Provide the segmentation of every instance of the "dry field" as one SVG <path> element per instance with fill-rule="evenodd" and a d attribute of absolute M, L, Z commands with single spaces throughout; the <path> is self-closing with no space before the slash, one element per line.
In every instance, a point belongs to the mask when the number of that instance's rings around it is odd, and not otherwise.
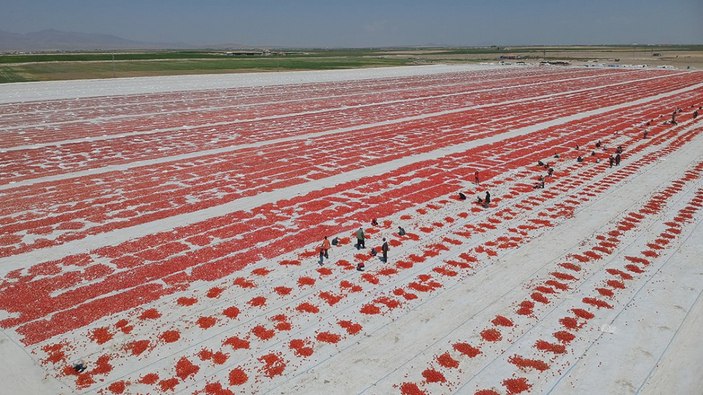
<path fill-rule="evenodd" d="M 703 70 L 703 50 L 660 50 L 655 47 L 650 48 L 642 47 L 614 47 L 606 49 L 599 49 L 595 47 L 571 48 L 553 47 L 545 47 L 541 49 L 532 46 L 529 51 L 517 46 L 516 48 L 504 48 L 503 52 L 490 54 L 483 53 L 469 54 L 443 54 L 445 50 L 427 51 L 397 51 L 386 53 L 390 56 L 410 57 L 429 62 L 498 62 L 501 55 L 516 56 L 521 56 L 525 59 L 513 60 L 504 60 L 508 62 L 522 61 L 536 63 L 545 60 L 561 60 L 568 61 L 575 65 L 582 65 L 595 63 L 619 65 L 646 65 L 653 68 L 668 66 L 680 69 L 688 69 Z"/>

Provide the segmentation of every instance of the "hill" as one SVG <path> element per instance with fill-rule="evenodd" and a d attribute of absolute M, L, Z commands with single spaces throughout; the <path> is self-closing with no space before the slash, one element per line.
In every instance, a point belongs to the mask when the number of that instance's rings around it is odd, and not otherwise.
<path fill-rule="evenodd" d="M 0 51 L 6 52 L 17 51 L 23 52 L 42 51 L 62 51 L 95 50 L 152 49 L 171 48 L 175 49 L 189 47 L 183 43 L 154 43 L 130 40 L 111 35 L 61 31 L 52 29 L 23 34 L 4 31 L 0 30 Z"/>

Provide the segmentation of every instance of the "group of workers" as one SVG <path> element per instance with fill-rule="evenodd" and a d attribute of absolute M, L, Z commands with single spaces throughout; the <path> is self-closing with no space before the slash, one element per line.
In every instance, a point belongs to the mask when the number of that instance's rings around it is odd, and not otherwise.
<path fill-rule="evenodd" d="M 328 236 L 325 236 L 319 248 L 319 262 L 320 266 L 324 263 L 324 259 L 329 259 L 329 251 L 332 243 L 328 240 Z M 357 243 L 355 244 L 356 250 L 365 249 L 365 243 L 366 235 L 362 226 L 355 233 Z M 388 261 L 388 256 L 389 246 L 385 236 L 382 240 L 381 251 L 381 256 L 380 258 L 382 262 L 387 263 Z M 359 271 L 363 271 L 365 266 L 363 262 L 359 262 L 355 268 Z M 376 256 L 378 253 L 375 248 L 371 248 L 371 256 Z M 405 232 L 403 228 L 399 226 L 399 235 L 404 236 Z M 371 223 L 374 226 L 378 225 L 378 221 L 374 218 Z"/>
<path fill-rule="evenodd" d="M 331 244 L 326 235 L 319 248 L 319 264 L 322 265 L 325 259 L 329 259 L 329 250 L 332 244 L 337 245 L 339 240 L 336 237 Z M 538 179 L 538 181 L 534 188 L 545 188 L 545 178 L 553 175 L 554 169 L 550 164 L 539 161 L 537 165 L 547 168 L 547 175 L 541 175 Z M 622 146 L 618 146 L 615 155 L 610 155 L 608 159 L 609 163 L 609 167 L 618 166 L 620 163 L 623 150 Z M 355 247 L 359 250 L 365 248 L 365 242 L 366 236 L 361 226 L 355 233 L 357 241 Z M 389 247 L 385 237 L 381 247 L 381 255 L 380 259 L 384 263 L 388 261 L 388 255 Z M 477 202 L 484 207 L 488 207 L 491 200 L 490 192 L 486 190 L 484 198 L 477 197 Z M 682 111 L 677 108 L 673 113 L 671 117 L 670 124 L 676 125 L 676 115 Z M 480 181 L 479 171 L 474 171 L 474 182 L 478 185 Z M 359 262 L 356 267 L 357 270 L 364 271 L 364 262 Z M 466 195 L 460 192 L 458 197 L 462 200 L 466 200 Z M 376 256 L 378 253 L 375 248 L 371 248 L 371 255 Z M 399 235 L 404 235 L 406 231 L 401 227 L 399 227 Z M 602 144 L 600 140 L 595 143 L 595 148 L 600 148 Z M 375 218 L 371 222 L 372 227 L 379 225 Z M 693 119 L 698 118 L 698 111 L 701 107 L 693 113 Z M 583 157 L 579 155 L 576 162 L 583 162 Z M 648 138 L 648 132 L 644 131 L 644 138 Z M 581 148 L 577 144 L 576 151 Z M 595 156 L 595 150 L 591 154 Z M 558 153 L 554 157 L 559 158 Z M 649 126 L 649 121 L 646 126 Z"/>

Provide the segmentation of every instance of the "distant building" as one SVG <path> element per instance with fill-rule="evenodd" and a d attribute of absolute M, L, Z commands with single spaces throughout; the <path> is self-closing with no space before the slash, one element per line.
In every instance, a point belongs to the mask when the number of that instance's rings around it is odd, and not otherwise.
<path fill-rule="evenodd" d="M 567 61 L 542 61 L 541 60 L 540 65 L 550 65 L 565 66 L 569 66 L 571 63 Z"/>
<path fill-rule="evenodd" d="M 225 52 L 225 55 L 230 56 L 267 56 L 271 55 L 271 51 L 267 49 L 263 49 L 265 50 L 245 50 L 229 51 Z"/>

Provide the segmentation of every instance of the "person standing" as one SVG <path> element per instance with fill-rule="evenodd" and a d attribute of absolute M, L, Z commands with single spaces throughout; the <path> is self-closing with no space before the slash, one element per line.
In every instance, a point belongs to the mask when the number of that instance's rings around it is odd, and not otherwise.
<path fill-rule="evenodd" d="M 615 165 L 618 166 L 619 166 L 621 160 L 621 156 L 620 153 L 617 153 L 614 159 L 615 159 Z"/>
<path fill-rule="evenodd" d="M 357 242 L 357 249 L 365 248 L 365 235 L 363 229 L 364 228 L 358 228 L 360 229 L 356 232 Z"/>
<path fill-rule="evenodd" d="M 387 255 L 389 248 L 386 238 L 383 238 L 383 243 L 381 248 L 382 252 L 382 259 L 385 264 L 387 261 Z"/>
<path fill-rule="evenodd" d="M 479 184 L 479 172 L 477 171 L 475 171 L 474 174 L 475 183 L 478 184 Z"/>
<path fill-rule="evenodd" d="M 320 247 L 320 264 L 324 263 L 323 262 L 323 257 L 329 259 L 328 252 L 328 251 L 331 247 L 330 242 L 327 236 L 325 236 L 322 243 Z"/>
<path fill-rule="evenodd" d="M 484 207 L 488 207 L 489 206 L 491 197 L 489 192 L 487 191 L 486 190 L 485 200 L 484 198 L 483 205 Z"/>

